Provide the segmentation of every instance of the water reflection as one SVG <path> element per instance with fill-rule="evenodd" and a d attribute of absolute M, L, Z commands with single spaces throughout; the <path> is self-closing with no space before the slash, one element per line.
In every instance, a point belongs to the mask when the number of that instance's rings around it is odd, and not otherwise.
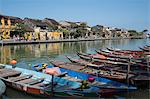
<path fill-rule="evenodd" d="M 125 49 L 139 49 L 138 47 L 150 44 L 150 39 L 131 39 L 133 40 L 127 39 L 123 39 L 119 40 L 109 40 L 91 41 L 73 42 L 56 43 L 38 44 L 19 45 L 11 45 L 0 47 L 1 50 L 0 55 L 1 57 L 0 62 L 3 63 L 9 63 L 10 60 L 14 58 L 15 58 L 19 61 L 23 59 L 25 60 L 38 59 L 42 59 L 42 57 L 46 57 L 48 56 L 56 58 L 62 57 L 64 55 L 75 55 L 76 52 L 79 51 L 90 53 L 95 53 L 95 50 L 97 50 L 101 48 L 111 47 Z"/>

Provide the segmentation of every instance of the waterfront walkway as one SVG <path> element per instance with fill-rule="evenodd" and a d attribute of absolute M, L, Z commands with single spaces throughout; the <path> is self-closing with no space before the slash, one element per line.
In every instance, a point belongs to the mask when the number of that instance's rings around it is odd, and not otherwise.
<path fill-rule="evenodd" d="M 34 40 L 27 41 L 23 40 L 19 41 L 13 40 L 2 40 L 0 41 L 0 45 L 10 45 L 25 44 L 32 44 L 47 43 L 52 43 L 67 42 L 72 42 L 85 41 L 89 41 L 104 40 L 109 40 L 113 39 L 111 40 L 118 39 L 132 39 L 130 38 L 95 38 L 91 39 L 87 38 L 88 39 L 69 39 L 55 40 L 38 40 L 34 41 Z M 134 37 L 136 38 L 131 38 L 134 39 L 142 39 L 140 38 Z"/>

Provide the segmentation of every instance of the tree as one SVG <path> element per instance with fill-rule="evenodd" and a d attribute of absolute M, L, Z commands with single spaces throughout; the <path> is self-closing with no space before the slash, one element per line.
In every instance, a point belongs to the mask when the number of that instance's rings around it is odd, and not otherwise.
<path fill-rule="evenodd" d="M 95 36 L 95 34 L 98 36 L 102 36 L 103 34 L 103 26 L 99 25 L 95 25 L 97 26 L 93 26 L 91 29 L 91 30 Z"/>
<path fill-rule="evenodd" d="M 61 28 L 56 31 L 63 32 L 63 36 L 66 38 L 70 38 L 70 34 L 71 32 L 70 31 L 66 29 Z"/>
<path fill-rule="evenodd" d="M 76 30 L 78 37 L 85 37 L 86 35 L 87 29 L 79 28 Z"/>
<path fill-rule="evenodd" d="M 87 27 L 87 23 L 83 22 L 80 24 L 80 27 L 85 28 Z"/>
<path fill-rule="evenodd" d="M 143 34 L 143 32 L 138 32 L 135 30 L 130 30 L 128 31 L 131 37 L 132 36 L 142 36 Z"/>
<path fill-rule="evenodd" d="M 17 26 L 16 31 L 23 33 L 29 32 L 34 30 L 27 25 L 23 23 L 17 23 Z"/>

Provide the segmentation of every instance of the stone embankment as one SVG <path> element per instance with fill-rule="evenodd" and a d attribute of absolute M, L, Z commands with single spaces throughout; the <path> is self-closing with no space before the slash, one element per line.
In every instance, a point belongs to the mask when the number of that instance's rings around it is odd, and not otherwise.
<path fill-rule="evenodd" d="M 32 44 L 47 43 L 54 43 L 69 42 L 74 42 L 85 41 L 89 41 L 104 40 L 108 40 L 123 39 L 141 39 L 144 37 L 133 37 L 131 38 L 90 38 L 84 39 L 86 38 L 74 39 L 69 39 L 55 40 L 39 40 L 33 41 L 35 40 L 27 41 L 23 40 L 19 41 L 11 40 L 2 40 L 0 41 L 0 45 L 10 45 L 25 44 Z"/>

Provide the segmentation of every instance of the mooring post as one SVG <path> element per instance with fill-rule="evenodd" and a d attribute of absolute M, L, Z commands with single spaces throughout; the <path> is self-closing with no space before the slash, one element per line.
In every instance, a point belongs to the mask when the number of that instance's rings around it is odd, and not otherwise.
<path fill-rule="evenodd" d="M 128 61 L 127 74 L 126 76 L 127 84 L 129 87 L 129 76 L 130 68 L 130 64 L 131 58 L 130 57 Z"/>
<path fill-rule="evenodd" d="M 53 79 L 54 81 L 54 75 L 52 74 L 51 87 L 52 96 L 54 95 L 53 84 L 54 86 L 53 82 L 54 84 Z"/>
<path fill-rule="evenodd" d="M 148 56 L 146 57 L 147 63 L 147 70 L 149 73 L 149 66 L 150 66 L 149 62 L 150 56 Z"/>

